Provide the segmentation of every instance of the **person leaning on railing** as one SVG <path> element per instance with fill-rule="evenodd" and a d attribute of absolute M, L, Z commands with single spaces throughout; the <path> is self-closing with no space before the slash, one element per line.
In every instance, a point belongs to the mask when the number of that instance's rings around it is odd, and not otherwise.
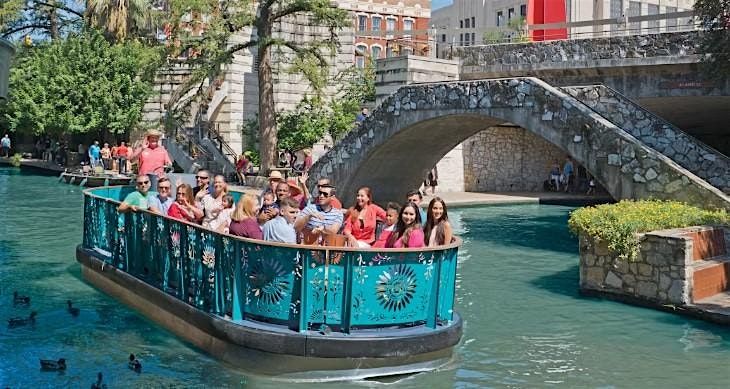
<path fill-rule="evenodd" d="M 333 188 L 320 188 L 318 191 L 317 204 L 310 204 L 306 206 L 295 223 L 295 229 L 304 236 L 303 243 L 307 244 L 311 244 L 321 240 L 323 234 L 327 233 L 336 235 L 343 223 L 343 216 L 341 211 L 333 207 L 331 199 Z"/>
<path fill-rule="evenodd" d="M 119 206 L 117 211 L 122 213 L 132 211 L 144 210 L 159 211 L 154 206 L 150 206 L 151 198 L 155 193 L 150 191 L 150 186 L 151 182 L 148 176 L 143 175 L 136 178 L 136 190 L 128 194 Z"/>

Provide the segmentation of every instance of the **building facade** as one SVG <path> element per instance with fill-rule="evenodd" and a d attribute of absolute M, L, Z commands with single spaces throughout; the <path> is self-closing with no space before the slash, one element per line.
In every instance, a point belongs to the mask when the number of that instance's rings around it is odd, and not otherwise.
<path fill-rule="evenodd" d="M 351 12 L 353 20 L 355 54 L 353 60 L 357 66 L 364 67 L 367 59 L 389 58 L 400 55 L 411 54 L 427 56 L 431 52 L 428 33 L 431 15 L 430 0 L 384 0 L 380 1 L 366 0 L 336 0 L 338 6 Z M 407 31 L 414 31 L 414 34 L 408 34 Z"/>
<path fill-rule="evenodd" d="M 438 56 L 443 56 L 453 46 L 464 46 L 515 41 L 515 39 L 530 39 L 524 22 L 529 21 L 528 12 L 565 15 L 563 20 L 552 20 L 548 22 L 584 22 L 595 21 L 595 25 L 568 27 L 566 33 L 571 39 L 632 34 L 643 34 L 669 32 L 692 28 L 692 21 L 691 17 L 671 18 L 625 23 L 626 17 L 658 15 L 692 10 L 695 0 L 452 0 L 454 4 L 431 11 L 431 22 L 435 37 Z M 616 23 L 599 24 L 608 19 L 613 19 Z M 564 6 L 565 10 L 551 10 L 551 8 Z M 540 17 L 535 17 L 531 20 L 547 20 Z M 550 36 L 546 35 L 544 40 L 550 40 Z"/>

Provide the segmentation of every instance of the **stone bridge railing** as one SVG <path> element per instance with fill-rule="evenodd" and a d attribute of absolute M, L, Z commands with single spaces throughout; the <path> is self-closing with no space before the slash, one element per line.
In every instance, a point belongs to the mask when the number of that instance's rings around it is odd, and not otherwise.
<path fill-rule="evenodd" d="M 459 47 L 452 56 L 462 58 L 462 73 L 506 74 L 508 71 L 513 76 L 521 74 L 513 72 L 532 70 L 615 67 L 643 65 L 690 63 L 698 62 L 699 58 L 698 54 L 700 31 L 614 37 L 513 44 L 502 44 Z"/>
<path fill-rule="evenodd" d="M 618 92 L 604 85 L 562 87 L 565 91 L 638 139 L 645 144 L 675 161 L 680 165 L 726 193 L 730 192 L 730 158 L 686 133 L 640 106 Z"/>

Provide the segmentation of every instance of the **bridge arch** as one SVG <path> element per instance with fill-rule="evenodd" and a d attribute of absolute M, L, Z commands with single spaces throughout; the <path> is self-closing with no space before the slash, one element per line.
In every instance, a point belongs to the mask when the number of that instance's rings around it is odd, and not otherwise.
<path fill-rule="evenodd" d="M 506 122 L 521 126 L 558 147 L 593 174 L 614 198 L 671 198 L 705 206 L 724 208 L 729 207 L 730 199 L 726 195 L 656 151 L 645 146 L 635 138 L 599 115 L 572 97 L 539 79 L 527 77 L 413 85 L 401 88 L 391 96 L 357 129 L 350 133 L 314 165 L 310 173 L 312 180 L 329 176 L 337 186 L 340 196 L 348 202 L 359 186 L 374 186 L 378 201 L 401 200 L 408 189 L 417 187 L 430 168 L 456 145 L 483 129 Z"/>

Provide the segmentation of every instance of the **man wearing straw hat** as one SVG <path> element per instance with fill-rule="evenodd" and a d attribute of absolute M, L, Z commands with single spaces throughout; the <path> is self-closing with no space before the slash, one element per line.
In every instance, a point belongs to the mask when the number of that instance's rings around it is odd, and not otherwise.
<path fill-rule="evenodd" d="M 161 146 L 159 141 L 162 133 L 155 129 L 151 129 L 145 134 L 145 138 L 143 142 L 135 148 L 130 159 L 139 159 L 139 168 L 138 175 L 141 176 L 145 175 L 149 176 L 153 189 L 157 189 L 157 182 L 159 178 L 165 175 L 165 167 L 173 165 L 165 148 Z"/>

